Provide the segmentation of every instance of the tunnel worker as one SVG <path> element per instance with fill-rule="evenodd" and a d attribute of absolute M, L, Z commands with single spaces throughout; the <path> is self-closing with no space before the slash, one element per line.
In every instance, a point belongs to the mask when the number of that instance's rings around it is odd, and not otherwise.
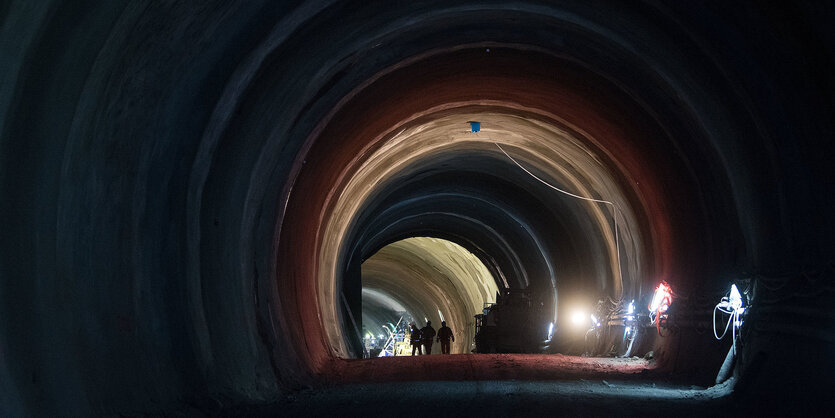
<path fill-rule="evenodd" d="M 451 329 L 447 326 L 445 321 L 441 322 L 442 327 L 438 330 L 437 335 L 437 340 L 441 345 L 441 350 L 442 354 L 450 354 L 450 338 L 454 343 L 454 336 L 452 333 Z"/>
<path fill-rule="evenodd" d="M 427 321 L 426 326 L 421 329 L 421 339 L 423 343 L 424 347 L 424 354 L 431 354 L 431 350 L 434 338 L 436 333 L 434 329 L 431 325 L 431 321 Z"/>
<path fill-rule="evenodd" d="M 412 347 L 412 355 L 415 356 L 415 350 L 420 355 L 422 354 L 421 345 L 421 332 L 413 321 L 410 325 L 410 343 Z"/>

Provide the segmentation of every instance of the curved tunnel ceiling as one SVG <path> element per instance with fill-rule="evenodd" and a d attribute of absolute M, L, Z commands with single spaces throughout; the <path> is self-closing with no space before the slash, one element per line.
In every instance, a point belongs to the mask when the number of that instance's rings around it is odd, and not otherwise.
<path fill-rule="evenodd" d="M 806 4 L 730 7 L 671 2 L 521 2 L 435 1 L 413 3 L 316 1 L 300 3 L 206 1 L 198 8 L 179 3 L 151 6 L 116 0 L 86 8 L 73 2 L 13 2 L 1 5 L 0 120 L 0 219 L 4 222 L 0 264 L 3 270 L 0 386 L 11 415 L 95 414 L 101 404 L 107 411 L 133 411 L 137 405 L 165 405 L 188 397 L 218 394 L 245 401 L 269 399 L 285 388 L 318 381 L 323 370 L 349 352 L 345 313 L 361 302 L 360 264 L 384 246 L 415 235 L 451 240 L 478 257 L 499 284 L 550 287 L 558 297 L 577 291 L 637 299 L 664 278 L 683 296 L 710 295 L 727 288 L 727 277 L 831 269 L 833 253 L 830 180 L 831 95 L 832 42 L 825 14 Z M 496 141 L 534 173 L 567 190 L 617 202 L 623 212 L 621 240 L 612 238 L 612 219 L 605 207 L 565 199 L 512 164 L 491 142 Z M 793 329 L 794 316 L 774 314 L 760 324 L 766 337 Z M 466 133 L 468 119 L 484 122 L 482 135 Z M 616 279 L 616 247 L 620 248 L 624 280 Z M 669 349 L 672 358 L 700 355 Z M 767 343 L 753 343 L 745 349 L 755 354 Z"/>

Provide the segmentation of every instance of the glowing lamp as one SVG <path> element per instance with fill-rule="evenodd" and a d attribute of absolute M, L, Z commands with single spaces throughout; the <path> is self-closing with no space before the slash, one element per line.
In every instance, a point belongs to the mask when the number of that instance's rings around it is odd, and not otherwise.
<path fill-rule="evenodd" d="M 740 294 L 735 284 L 732 285 L 729 298 L 729 302 L 731 306 L 735 311 L 740 309 L 742 306 L 742 299 Z"/>
<path fill-rule="evenodd" d="M 661 282 L 658 286 L 655 291 L 654 295 L 650 304 L 648 308 L 650 312 L 666 312 L 672 302 L 672 298 L 671 291 L 670 287 L 665 282 Z"/>
<path fill-rule="evenodd" d="M 582 326 L 585 322 L 585 314 L 581 311 L 576 311 L 572 314 L 571 319 L 571 321 L 573 325 L 578 326 Z"/>
<path fill-rule="evenodd" d="M 732 325 L 732 341 L 733 353 L 736 353 L 736 340 L 741 337 L 739 330 L 743 323 L 742 316 L 746 310 L 742 306 L 743 303 L 741 295 L 736 285 L 732 284 L 730 291 L 728 296 L 722 298 L 719 303 L 715 306 L 713 313 L 713 332 L 717 340 L 721 340 Z M 729 315 L 730 317 L 721 336 L 718 333 L 716 325 L 716 311 Z"/>

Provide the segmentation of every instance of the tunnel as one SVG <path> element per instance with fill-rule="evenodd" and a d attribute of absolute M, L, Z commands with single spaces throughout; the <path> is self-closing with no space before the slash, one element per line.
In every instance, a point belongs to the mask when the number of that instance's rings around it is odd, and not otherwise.
<path fill-rule="evenodd" d="M 548 415 L 557 411 L 585 415 L 725 412 L 830 415 L 835 372 L 833 132 L 835 113 L 833 4 L 826 2 L 559 1 L 428 1 L 178 2 L 13 0 L 0 5 L 0 326 L 0 416 L 159 414 L 348 414 L 421 395 L 446 405 L 468 404 L 485 415 Z M 477 316 L 505 292 L 527 292 L 541 322 L 517 324 L 547 335 L 539 352 L 474 354 Z M 589 352 L 570 320 L 575 307 L 634 305 L 644 316 L 661 282 L 673 289 L 669 313 L 645 326 L 633 347 L 616 344 L 624 324 L 600 344 L 613 347 Z M 371 358 L 363 343 L 401 321 L 449 323 L 457 337 L 450 356 Z M 729 338 L 715 339 L 716 308 L 733 283 L 745 294 L 745 309 Z"/>

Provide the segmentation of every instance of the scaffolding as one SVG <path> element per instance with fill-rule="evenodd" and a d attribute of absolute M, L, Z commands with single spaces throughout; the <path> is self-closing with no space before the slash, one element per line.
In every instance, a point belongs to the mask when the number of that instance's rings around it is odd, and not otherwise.
<path fill-rule="evenodd" d="M 401 316 L 394 328 L 389 334 L 389 336 L 384 345 L 378 357 L 382 357 L 402 355 L 404 354 L 404 347 L 408 344 L 405 340 L 405 331 L 400 329 L 400 326 L 403 321 L 403 316 Z"/>

